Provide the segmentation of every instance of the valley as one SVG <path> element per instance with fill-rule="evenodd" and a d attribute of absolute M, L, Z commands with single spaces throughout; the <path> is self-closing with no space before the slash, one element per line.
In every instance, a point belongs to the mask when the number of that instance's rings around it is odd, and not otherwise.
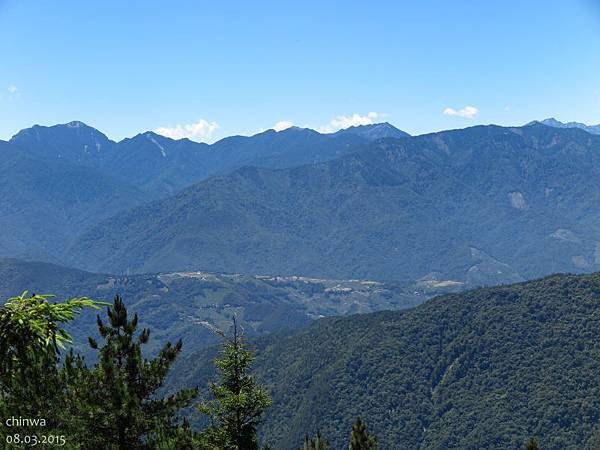
<path fill-rule="evenodd" d="M 385 448 L 515 448 L 529 436 L 539 436 L 544 448 L 591 448 L 598 439 L 594 379 L 597 344 L 594 333 L 599 275 L 556 275 L 535 279 L 556 272 L 587 273 L 600 269 L 600 186 L 600 137 L 577 126 L 535 123 L 522 127 L 481 126 L 411 137 L 388 124 L 362 126 L 329 134 L 298 128 L 224 139 L 210 146 L 144 133 L 117 143 L 79 121 L 54 127 L 32 127 L 1 146 L 3 171 L 0 252 L 0 293 L 5 299 L 23 293 L 55 294 L 57 299 L 85 296 L 108 303 L 119 293 L 150 335 L 143 357 L 155 357 L 168 342 L 183 341 L 183 350 L 161 392 L 207 385 L 215 375 L 213 364 L 222 335 L 230 332 L 234 318 L 257 357 L 253 374 L 275 400 L 258 434 L 281 450 L 294 450 L 306 432 L 323 431 L 333 448 L 344 446 L 347 424 L 360 414 Z M 67 327 L 73 338 L 71 347 L 91 365 L 99 358 L 86 339 L 99 339 L 95 310 L 89 310 Z M 186 413 L 195 426 L 206 425 L 189 409 Z M 13 181 L 15 170 L 25 175 Z"/>
<path fill-rule="evenodd" d="M 315 279 L 302 277 L 260 276 L 198 272 L 186 272 L 114 276 L 90 273 L 45 263 L 34 263 L 0 258 L 0 296 L 4 299 L 21 294 L 25 290 L 40 294 L 54 294 L 59 299 L 81 296 L 87 296 L 100 301 L 110 302 L 117 293 L 125 299 L 130 310 L 140 316 L 142 325 L 154 331 L 148 347 L 149 355 L 153 354 L 166 343 L 183 339 L 185 354 L 216 344 L 220 338 L 212 329 L 228 331 L 235 316 L 250 338 L 278 331 L 301 328 L 317 318 L 372 312 L 386 309 L 393 310 L 409 308 L 424 301 L 430 294 L 418 294 L 412 286 L 363 280 L 347 280 Z M 89 310 L 71 327 L 75 349 L 89 357 L 91 353 L 87 341 L 88 336 L 97 337 L 96 311 Z"/>
<path fill-rule="evenodd" d="M 371 2 L 355 1 L 80 2 L 0 1 L 0 294 L 0 450 L 342 450 L 600 450 L 600 21 L 600 0 Z"/>

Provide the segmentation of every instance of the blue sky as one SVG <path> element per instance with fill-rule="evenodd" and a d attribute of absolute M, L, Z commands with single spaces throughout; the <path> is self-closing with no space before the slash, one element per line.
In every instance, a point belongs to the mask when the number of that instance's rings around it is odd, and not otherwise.
<path fill-rule="evenodd" d="M 232 134 L 251 134 L 264 129 L 291 123 L 329 131 L 350 124 L 385 120 L 413 134 L 485 123 L 512 125 L 552 116 L 562 119 L 600 124 L 600 0 L 372 1 L 136 1 L 55 1 L 0 0 L 0 138 L 6 139 L 19 130 L 37 123 L 46 125 L 81 120 L 105 132 L 110 138 L 119 139 L 147 130 L 211 141 Z"/>

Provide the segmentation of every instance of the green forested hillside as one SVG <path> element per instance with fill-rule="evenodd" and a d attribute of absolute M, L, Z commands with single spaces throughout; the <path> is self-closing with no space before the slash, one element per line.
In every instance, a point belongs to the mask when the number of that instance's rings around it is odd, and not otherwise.
<path fill-rule="evenodd" d="M 521 449 L 526 439 L 535 435 L 545 450 L 597 448 L 591 443 L 600 430 L 600 274 L 583 276 L 559 275 L 521 284 L 484 289 L 438 297 L 412 310 L 323 319 L 293 334 L 266 337 L 256 343 L 258 351 L 256 373 L 274 398 L 261 434 L 279 450 L 294 449 L 305 433 L 320 429 L 331 441 L 335 449 L 341 448 L 347 437 L 346 425 L 360 414 L 379 439 L 381 449 Z M 211 352 L 188 356 L 174 372 L 173 386 L 204 385 Z"/>
<path fill-rule="evenodd" d="M 174 342 L 181 338 L 184 342 L 184 353 L 194 352 L 218 340 L 211 327 L 227 330 L 233 316 L 237 317 L 249 336 L 257 336 L 283 329 L 295 329 L 305 325 L 315 318 L 410 307 L 422 302 L 425 297 L 415 295 L 411 289 L 396 283 L 384 283 L 365 280 L 337 280 L 288 277 L 254 276 L 197 272 L 170 273 L 121 276 L 91 273 L 50 264 L 0 258 L 0 299 L 20 294 L 24 290 L 39 294 L 52 293 L 62 297 L 86 295 L 98 300 L 109 301 L 117 294 L 124 295 L 132 312 L 140 315 L 142 325 L 154 330 L 147 348 L 154 352 L 168 341 Z M 85 353 L 89 352 L 87 337 L 97 333 L 94 311 L 88 311 L 70 325 L 76 347 Z"/>

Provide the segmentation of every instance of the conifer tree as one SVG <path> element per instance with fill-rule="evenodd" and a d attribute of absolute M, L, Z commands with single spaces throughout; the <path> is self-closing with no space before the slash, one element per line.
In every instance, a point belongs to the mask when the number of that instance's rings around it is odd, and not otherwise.
<path fill-rule="evenodd" d="M 309 438 L 308 435 L 305 435 L 304 443 L 300 450 L 328 450 L 328 446 L 327 442 L 323 437 L 318 430 L 314 438 Z"/>
<path fill-rule="evenodd" d="M 182 349 L 181 340 L 174 347 L 168 342 L 161 350 L 156 358 L 148 360 L 143 357 L 141 347 L 149 341 L 150 331 L 146 328 L 137 334 L 138 322 L 137 314 L 130 320 L 121 297 L 117 295 L 112 306 L 107 312 L 108 320 L 107 325 L 97 316 L 98 330 L 105 343 L 100 349 L 95 339 L 89 338 L 91 348 L 99 350 L 99 361 L 92 370 L 87 369 L 82 358 L 70 354 L 65 364 L 65 378 L 71 389 L 73 414 L 80 416 L 82 434 L 80 443 L 83 448 L 136 449 L 158 447 L 157 436 L 165 439 L 176 437 L 181 429 L 177 419 L 177 411 L 190 405 L 197 394 L 197 390 L 182 390 L 162 399 L 156 396 L 157 391 L 163 384 L 170 367 Z"/>
<path fill-rule="evenodd" d="M 377 450 L 377 442 L 374 436 L 370 435 L 367 430 L 366 425 L 359 416 L 354 423 L 352 427 L 349 446 L 349 450 Z"/>
<path fill-rule="evenodd" d="M 226 450 L 255 450 L 259 448 L 257 439 L 256 430 L 263 413 L 270 405 L 271 401 L 267 393 L 257 385 L 253 376 L 249 373 L 252 362 L 254 358 L 252 352 L 247 349 L 243 337 L 243 333 L 238 327 L 234 318 L 233 329 L 233 336 L 229 337 L 220 333 L 225 340 L 222 348 L 221 355 L 215 360 L 215 364 L 220 374 L 220 379 L 215 383 L 211 383 L 209 388 L 214 399 L 204 402 L 199 406 L 199 411 L 211 418 L 212 426 L 203 433 L 215 448 Z"/>
<path fill-rule="evenodd" d="M 159 430 L 152 435 L 148 442 L 148 448 L 155 450 L 216 450 L 210 447 L 202 438 L 200 434 L 193 431 L 188 420 L 184 418 L 182 426 L 174 429 Z"/>
<path fill-rule="evenodd" d="M 536 439 L 532 437 L 525 443 L 524 449 L 527 450 L 539 450 L 539 446 Z"/>

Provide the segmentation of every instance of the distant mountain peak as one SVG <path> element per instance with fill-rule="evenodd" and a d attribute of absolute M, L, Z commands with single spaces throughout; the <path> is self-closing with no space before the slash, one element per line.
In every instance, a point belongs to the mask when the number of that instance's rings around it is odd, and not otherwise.
<path fill-rule="evenodd" d="M 382 122 L 380 123 L 352 126 L 334 133 L 334 135 L 349 134 L 356 135 L 371 140 L 386 138 L 396 138 L 409 137 L 410 135 L 387 122 Z"/>
<path fill-rule="evenodd" d="M 272 128 L 268 130 L 265 130 L 268 132 L 283 133 L 300 132 L 308 129 L 306 128 L 305 128 L 293 125 L 286 128 L 277 130 Z"/>
<path fill-rule="evenodd" d="M 152 132 L 147 132 L 146 134 L 145 132 L 145 137 L 149 140 L 159 149 L 162 156 L 162 157 L 166 157 L 167 155 L 165 147 L 156 139 L 162 137 Z"/>
<path fill-rule="evenodd" d="M 67 123 L 54 125 L 50 126 L 42 126 L 38 125 L 34 126 L 42 129 L 53 130 L 57 130 L 66 129 L 76 133 L 80 133 L 82 132 L 100 136 L 108 140 L 108 138 L 102 132 L 95 128 L 81 121 L 77 120 L 74 120 Z"/>
<path fill-rule="evenodd" d="M 66 126 L 72 128 L 77 128 L 86 127 L 91 128 L 84 123 L 80 121 L 72 121 L 68 123 L 67 122 Z"/>
<path fill-rule="evenodd" d="M 583 123 L 577 122 L 562 122 L 553 117 L 538 121 L 533 121 L 527 124 L 528 126 L 536 124 L 540 124 L 556 128 L 574 128 L 581 129 L 589 133 L 594 134 L 600 135 L 600 124 L 596 125 L 588 125 Z"/>
<path fill-rule="evenodd" d="M 121 142 L 132 141 L 149 141 L 156 140 L 162 142 L 175 142 L 180 140 L 178 139 L 174 139 L 160 134 L 150 130 L 136 134 L 135 136 L 131 137 L 124 138 Z"/>
<path fill-rule="evenodd" d="M 103 133 L 97 129 L 88 125 L 83 122 L 75 120 L 67 123 L 47 126 L 36 124 L 29 128 L 21 130 L 10 139 L 13 140 L 18 140 L 24 136 L 34 135 L 39 136 L 43 133 L 46 134 L 54 134 L 58 133 L 62 134 L 66 133 L 78 135 L 83 135 L 93 136 L 101 140 L 107 142 L 111 140 Z"/>
<path fill-rule="evenodd" d="M 150 139 L 160 138 L 171 139 L 167 137 L 157 133 L 153 131 L 147 131 L 143 133 L 140 135 Z"/>
<path fill-rule="evenodd" d="M 27 150 L 30 155 L 45 159 L 61 159 L 84 164 L 89 163 L 93 165 L 92 161 L 103 158 L 106 153 L 115 144 L 108 137 L 98 130 L 80 121 L 72 121 L 67 123 L 50 126 L 34 125 L 33 127 L 21 130 L 10 139 L 10 143 Z"/>

